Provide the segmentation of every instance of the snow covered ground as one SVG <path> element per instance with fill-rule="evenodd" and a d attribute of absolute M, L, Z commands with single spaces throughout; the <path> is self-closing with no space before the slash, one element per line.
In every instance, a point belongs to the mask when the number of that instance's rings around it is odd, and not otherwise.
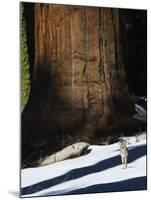
<path fill-rule="evenodd" d="M 136 114 L 133 115 L 133 118 L 138 120 L 146 122 L 147 120 L 147 113 L 144 108 L 140 106 L 137 104 L 135 104 L 135 108 Z"/>
<path fill-rule="evenodd" d="M 35 196 L 56 195 L 78 194 L 91 193 L 104 192 L 121 191 L 140 190 L 144 190 L 147 188 L 146 175 L 146 132 L 144 132 L 137 137 L 134 136 L 126 138 L 128 145 L 129 154 L 128 161 L 128 169 L 122 169 L 121 161 L 120 157 L 119 144 L 117 143 L 110 145 L 103 146 L 99 145 L 92 145 L 88 148 L 92 150 L 89 154 L 76 158 L 63 161 L 46 166 L 34 168 L 29 168 L 21 170 L 21 191 L 22 197 L 31 197 Z"/>

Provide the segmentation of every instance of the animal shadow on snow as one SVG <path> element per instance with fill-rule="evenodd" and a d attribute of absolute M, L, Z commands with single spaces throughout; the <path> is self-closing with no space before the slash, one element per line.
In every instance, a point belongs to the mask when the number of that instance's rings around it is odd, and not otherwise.
<path fill-rule="evenodd" d="M 103 171 L 116 166 L 121 165 L 121 160 L 120 155 L 119 155 L 103 160 L 93 165 L 81 168 L 74 169 L 60 176 L 50 179 L 42 181 L 26 187 L 22 188 L 21 189 L 21 195 L 28 195 L 33 194 L 42 190 L 47 189 L 53 186 L 69 181 L 91 174 Z M 128 163 L 130 163 L 143 156 L 146 155 L 146 145 L 139 145 L 141 146 L 137 146 L 129 150 Z"/>

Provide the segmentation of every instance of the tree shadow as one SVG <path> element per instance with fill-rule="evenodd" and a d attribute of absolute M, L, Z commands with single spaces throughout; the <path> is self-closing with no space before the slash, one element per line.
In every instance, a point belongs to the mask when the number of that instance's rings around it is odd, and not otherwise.
<path fill-rule="evenodd" d="M 91 166 L 89 166 L 81 168 L 74 169 L 60 176 L 47 180 L 25 187 L 21 189 L 21 195 L 27 195 L 38 192 L 42 190 L 47 189 L 50 187 L 60 184 L 64 182 L 70 181 L 75 179 L 80 178 L 87 175 L 103 171 L 113 167 L 115 167 L 121 164 L 121 160 L 120 155 L 119 155 L 103 160 Z M 146 145 L 140 145 L 142 146 L 137 146 L 133 149 L 130 149 L 129 151 L 129 155 L 128 162 L 130 163 L 143 156 L 146 155 Z"/>
<path fill-rule="evenodd" d="M 94 185 L 79 189 L 75 190 L 65 193 L 62 194 L 66 195 L 81 194 L 92 193 L 109 192 L 113 192 L 128 191 L 145 190 L 147 189 L 147 177 L 145 176 L 141 177 L 139 177 L 126 180 L 115 182 L 111 183 L 99 184 Z M 50 193 L 50 195 L 52 194 L 54 193 Z M 49 195 L 49 192 L 48 194 L 45 195 Z"/>

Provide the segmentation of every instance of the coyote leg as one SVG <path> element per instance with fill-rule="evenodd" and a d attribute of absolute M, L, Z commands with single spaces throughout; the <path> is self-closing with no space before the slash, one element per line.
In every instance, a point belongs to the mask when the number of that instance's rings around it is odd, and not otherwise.
<path fill-rule="evenodd" d="M 125 159 L 125 168 L 127 168 L 127 156 Z"/>
<path fill-rule="evenodd" d="M 121 157 L 122 165 L 123 166 L 122 169 L 124 169 L 124 159 L 125 158 Z"/>

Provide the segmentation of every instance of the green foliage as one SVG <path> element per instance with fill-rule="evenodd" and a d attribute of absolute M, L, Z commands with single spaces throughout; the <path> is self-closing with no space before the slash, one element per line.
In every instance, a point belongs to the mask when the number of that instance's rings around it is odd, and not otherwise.
<path fill-rule="evenodd" d="M 21 5 L 20 9 L 21 19 L 20 23 L 21 39 L 21 106 L 25 106 L 27 102 L 29 94 L 30 86 L 30 76 L 29 67 L 30 69 L 29 62 L 28 50 L 27 43 L 26 26 L 26 23 L 24 17 L 23 18 L 24 8 L 22 4 Z"/>

